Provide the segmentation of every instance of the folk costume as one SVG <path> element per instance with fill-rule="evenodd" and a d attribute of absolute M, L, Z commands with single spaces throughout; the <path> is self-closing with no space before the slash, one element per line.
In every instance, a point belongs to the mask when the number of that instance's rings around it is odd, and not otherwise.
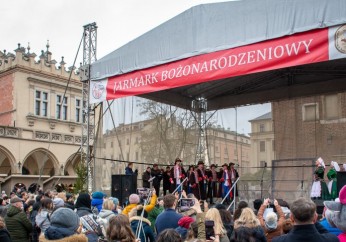
<path fill-rule="evenodd" d="M 194 167 L 195 166 L 191 165 L 190 164 L 189 169 L 187 172 L 187 178 L 188 176 L 187 185 L 187 194 L 193 193 L 193 190 L 192 185 L 190 179 L 191 181 L 191 175 L 194 174 Z"/>
<path fill-rule="evenodd" d="M 235 163 L 231 163 L 229 164 L 230 170 L 231 175 L 232 187 L 234 182 L 235 184 L 235 182 L 239 177 L 238 171 L 235 169 L 234 168 Z M 237 184 L 236 184 L 232 191 L 232 193 L 235 197 L 238 196 L 239 196 L 238 193 Z"/>
<path fill-rule="evenodd" d="M 178 158 L 176 158 L 174 167 L 172 168 L 171 172 L 171 176 L 170 180 L 171 184 L 173 184 L 175 190 L 181 183 L 182 183 L 185 178 L 186 174 L 184 169 L 180 164 L 182 161 Z M 178 191 L 181 192 L 183 187 L 181 185 Z"/>
<path fill-rule="evenodd" d="M 172 185 L 170 181 L 171 175 L 171 170 L 169 166 L 167 166 L 166 169 L 166 171 L 164 171 L 162 176 L 163 178 L 163 195 L 166 195 L 168 190 L 168 193 L 171 193 L 173 190 L 171 188 Z"/>
<path fill-rule="evenodd" d="M 225 198 L 230 189 L 232 185 L 231 176 L 231 174 L 228 168 L 228 166 L 229 165 L 225 164 L 223 166 L 224 171 L 223 169 L 222 178 L 220 180 L 222 184 L 222 198 Z M 230 203 L 230 197 L 233 197 L 232 193 L 231 191 L 225 200 L 225 204 Z"/>
<path fill-rule="evenodd" d="M 162 178 L 162 171 L 159 169 L 157 164 L 155 164 L 154 163 L 153 168 L 151 171 L 151 177 L 155 178 L 154 179 L 152 183 L 157 195 L 159 196 L 160 189 L 160 185 Z"/>
<path fill-rule="evenodd" d="M 196 169 L 198 181 L 199 191 L 200 196 L 197 198 L 200 200 L 206 200 L 206 191 L 208 178 L 205 172 L 204 167 L 204 162 L 200 160 L 199 162 L 198 160 L 198 168 Z"/>
<path fill-rule="evenodd" d="M 198 175 L 196 170 L 192 171 L 190 171 L 189 180 L 189 186 L 191 191 L 197 199 L 200 199 L 200 193 L 198 181 Z"/>
<path fill-rule="evenodd" d="M 316 165 L 317 167 L 314 173 L 314 182 L 313 182 L 310 196 L 311 198 L 316 199 L 330 200 L 330 195 L 328 191 L 328 188 L 324 180 L 324 176 L 325 164 L 322 158 L 321 157 L 316 160 Z"/>
<path fill-rule="evenodd" d="M 214 197 L 218 197 L 218 174 L 216 170 L 215 169 L 216 167 L 213 163 L 210 168 L 211 168 L 207 173 L 209 181 L 208 184 L 208 193 L 207 195 L 209 199 L 211 204 L 213 204 L 213 199 Z"/>
<path fill-rule="evenodd" d="M 329 179 L 328 186 L 328 190 L 332 200 L 334 200 L 338 197 L 337 190 L 337 172 L 340 171 L 340 168 L 337 162 L 333 161 L 331 161 L 331 166 L 330 164 L 331 169 L 328 171 L 327 175 L 328 181 Z"/>

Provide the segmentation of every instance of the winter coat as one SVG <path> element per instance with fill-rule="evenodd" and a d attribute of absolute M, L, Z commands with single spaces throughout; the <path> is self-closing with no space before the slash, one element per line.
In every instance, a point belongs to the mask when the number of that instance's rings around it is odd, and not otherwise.
<path fill-rule="evenodd" d="M 49 219 L 50 214 L 48 210 L 46 209 L 42 209 L 41 212 L 38 213 L 35 220 L 36 221 L 36 225 L 40 228 L 42 233 L 44 233 L 46 229 L 50 226 L 50 217 Z"/>
<path fill-rule="evenodd" d="M 151 228 L 152 228 L 154 232 L 155 230 L 155 224 L 157 216 L 164 211 L 164 207 L 162 206 L 160 206 L 156 205 L 153 210 L 148 213 L 148 219 L 151 223 Z"/>
<path fill-rule="evenodd" d="M 285 221 L 285 216 L 280 205 L 275 206 L 279 219 L 277 223 L 277 225 L 276 229 L 269 230 L 265 224 L 264 218 L 263 217 L 264 211 L 266 208 L 266 206 L 262 204 L 258 212 L 258 218 L 263 229 L 268 242 L 271 242 L 274 237 L 277 237 L 283 234 L 282 228 L 283 224 Z"/>
<path fill-rule="evenodd" d="M 11 236 L 12 241 L 15 242 L 28 242 L 29 240 L 29 235 L 32 230 L 32 226 L 31 222 L 27 217 L 25 213 L 20 209 L 16 207 L 11 205 L 8 210 L 7 214 L 5 218 L 5 223 L 7 227 L 7 229 Z"/>
<path fill-rule="evenodd" d="M 83 234 L 76 234 L 66 237 L 62 239 L 54 240 L 49 240 L 45 238 L 43 234 L 39 237 L 39 242 L 88 242 L 88 238 Z"/>
<path fill-rule="evenodd" d="M 146 205 L 145 207 L 145 211 L 147 211 L 149 213 L 154 208 L 156 203 L 157 196 L 156 194 L 151 197 L 151 199 L 150 204 Z M 122 214 L 128 215 L 131 210 L 137 206 L 137 204 L 128 204 L 130 205 L 126 206 L 122 212 Z"/>
<path fill-rule="evenodd" d="M 134 216 L 130 218 L 130 224 L 134 234 L 136 234 L 137 228 L 139 225 L 141 219 L 142 219 L 142 229 L 140 232 L 140 241 L 143 242 L 155 242 L 155 237 L 153 231 L 150 226 L 151 224 L 149 220 L 145 218 L 142 218 L 139 216 Z"/>
<path fill-rule="evenodd" d="M 102 224 L 106 230 L 106 227 L 107 229 L 109 223 L 109 219 L 114 216 L 116 216 L 113 211 L 109 210 L 102 209 L 98 215 L 102 220 Z"/>
<path fill-rule="evenodd" d="M 76 209 L 76 212 L 79 217 L 86 216 L 84 215 L 92 214 L 92 210 L 90 208 L 84 207 L 80 207 Z"/>
<path fill-rule="evenodd" d="M 0 230 L 0 241 L 3 242 L 12 242 L 9 232 L 4 228 L 3 228 L 1 229 Z"/>

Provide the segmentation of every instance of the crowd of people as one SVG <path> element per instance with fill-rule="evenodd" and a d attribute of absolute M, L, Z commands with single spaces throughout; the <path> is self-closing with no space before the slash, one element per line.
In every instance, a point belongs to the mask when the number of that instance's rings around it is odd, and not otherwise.
<path fill-rule="evenodd" d="M 346 229 L 337 229 L 327 214 L 332 214 L 331 210 L 326 209 L 325 216 L 319 221 L 316 212 L 316 205 L 311 199 L 299 198 L 290 205 L 283 201 L 265 199 L 258 207 L 254 202 L 254 208 L 250 208 L 245 201 L 240 201 L 233 215 L 224 204 L 212 205 L 195 197 L 193 193 L 187 195 L 185 191 L 168 194 L 162 197 L 157 197 L 155 189 L 153 189 L 150 196 L 144 200 L 137 194 L 130 194 L 129 202 L 125 207 L 121 207 L 117 198 L 106 196 L 103 192 L 81 193 L 75 196 L 64 192 L 48 191 L 43 193 L 31 194 L 26 191 L 12 192 L 8 198 L 5 194 L 1 199 L 0 236 L 0 242 L 56 241 L 63 242 L 109 241 L 132 242 L 173 242 L 192 241 L 250 242 L 313 241 L 345 241 L 340 238 L 346 237 Z M 186 198 L 193 200 L 191 206 L 183 207 L 179 201 Z M 344 194 L 340 200 L 340 204 L 346 203 L 346 197 Z M 343 191 L 346 195 L 346 185 Z M 207 225 L 211 223 L 211 229 Z"/>

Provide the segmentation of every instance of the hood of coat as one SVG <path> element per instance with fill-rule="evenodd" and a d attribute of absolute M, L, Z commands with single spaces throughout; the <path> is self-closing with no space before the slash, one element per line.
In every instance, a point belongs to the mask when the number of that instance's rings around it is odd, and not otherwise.
<path fill-rule="evenodd" d="M 134 216 L 130 218 L 129 219 L 129 220 L 131 224 L 134 223 L 138 223 L 142 218 L 143 223 L 147 223 L 150 227 L 151 226 L 151 222 L 146 218 L 138 216 Z"/>
<path fill-rule="evenodd" d="M 42 234 L 39 239 L 40 242 L 88 242 L 88 238 L 84 235 L 86 234 L 75 234 L 61 239 L 55 240 L 49 240 L 45 238 L 44 234 Z"/>
<path fill-rule="evenodd" d="M 104 219 L 104 218 L 108 218 L 110 216 L 115 215 L 113 211 L 109 210 L 102 209 L 98 215 L 99 216 Z"/>
<path fill-rule="evenodd" d="M 7 211 L 7 215 L 8 217 L 12 217 L 21 212 L 22 212 L 22 210 L 16 207 L 11 205 L 11 207 L 10 205 Z"/>

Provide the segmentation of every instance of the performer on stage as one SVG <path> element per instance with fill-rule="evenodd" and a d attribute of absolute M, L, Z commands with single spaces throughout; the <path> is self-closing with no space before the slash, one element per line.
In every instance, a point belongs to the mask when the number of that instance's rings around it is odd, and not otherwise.
<path fill-rule="evenodd" d="M 142 175 L 143 185 L 144 188 L 150 188 L 150 184 L 149 180 L 151 179 L 151 168 L 149 167 L 148 166 L 145 172 L 144 171 Z"/>
<path fill-rule="evenodd" d="M 223 167 L 222 179 L 221 177 L 220 181 L 222 185 L 222 198 L 226 198 L 225 197 L 231 187 L 232 184 L 231 179 L 231 174 L 228 168 L 228 164 L 225 163 L 222 167 Z M 230 197 L 233 195 L 230 193 L 225 200 L 225 204 L 230 204 Z"/>
<path fill-rule="evenodd" d="M 169 166 L 167 166 L 166 169 L 167 170 L 163 172 L 163 191 L 164 197 L 167 193 L 167 190 L 169 194 L 171 192 L 174 190 L 171 190 L 171 185 L 172 185 L 170 181 L 171 174 L 171 170 Z"/>
<path fill-rule="evenodd" d="M 208 186 L 208 196 L 210 203 L 210 204 L 214 204 L 213 199 L 214 197 L 218 197 L 217 192 L 218 194 L 218 175 L 216 170 L 216 166 L 217 165 L 213 164 L 209 167 L 211 168 L 207 174 L 208 174 L 209 181 Z"/>
<path fill-rule="evenodd" d="M 162 173 L 160 169 L 158 168 L 158 164 L 154 164 L 153 167 L 153 169 L 151 171 L 151 176 L 155 179 L 151 182 L 153 182 L 153 186 L 155 190 L 157 195 L 159 196 L 160 189 L 160 185 L 162 178 Z"/>
<path fill-rule="evenodd" d="M 187 173 L 188 180 L 187 183 L 187 194 L 193 193 L 193 190 L 191 186 L 190 177 L 193 173 L 194 176 L 194 166 L 192 165 L 190 165 L 188 170 Z"/>
<path fill-rule="evenodd" d="M 328 191 L 328 188 L 325 182 L 324 181 L 324 176 L 325 164 L 322 158 L 321 157 L 316 160 L 316 169 L 314 173 L 314 183 L 313 181 L 310 197 L 313 199 L 319 199 L 328 200 L 330 199 L 330 195 Z"/>
<path fill-rule="evenodd" d="M 191 191 L 198 200 L 200 199 L 200 194 L 198 182 L 198 174 L 196 170 L 195 171 L 194 166 L 192 166 L 193 168 L 192 172 L 190 169 L 189 174 L 189 186 Z"/>
<path fill-rule="evenodd" d="M 235 164 L 231 162 L 229 165 L 230 169 L 232 185 L 232 187 L 234 182 L 235 184 L 235 182 L 239 177 L 238 171 L 234 168 Z M 237 183 L 233 189 L 232 188 L 232 192 L 233 196 L 232 199 L 238 196 L 238 190 Z"/>
<path fill-rule="evenodd" d="M 327 177 L 329 181 L 328 186 L 328 190 L 332 200 L 334 200 L 338 197 L 337 188 L 337 172 L 340 171 L 340 168 L 337 162 L 331 160 L 330 169 L 327 174 Z"/>
<path fill-rule="evenodd" d="M 200 195 L 199 200 L 206 200 L 206 191 L 208 178 L 205 172 L 204 167 L 204 162 L 201 160 L 199 160 L 197 166 L 198 166 L 196 170 L 197 174 L 199 189 L 199 191 Z"/>
<path fill-rule="evenodd" d="M 181 166 L 181 162 L 182 162 L 180 158 L 176 158 L 175 160 L 175 164 L 171 171 L 171 175 L 170 182 L 174 185 L 174 189 L 178 187 L 184 179 L 185 179 L 186 175 L 184 168 Z M 181 185 L 178 191 L 180 192 L 182 191 L 182 187 Z"/>

